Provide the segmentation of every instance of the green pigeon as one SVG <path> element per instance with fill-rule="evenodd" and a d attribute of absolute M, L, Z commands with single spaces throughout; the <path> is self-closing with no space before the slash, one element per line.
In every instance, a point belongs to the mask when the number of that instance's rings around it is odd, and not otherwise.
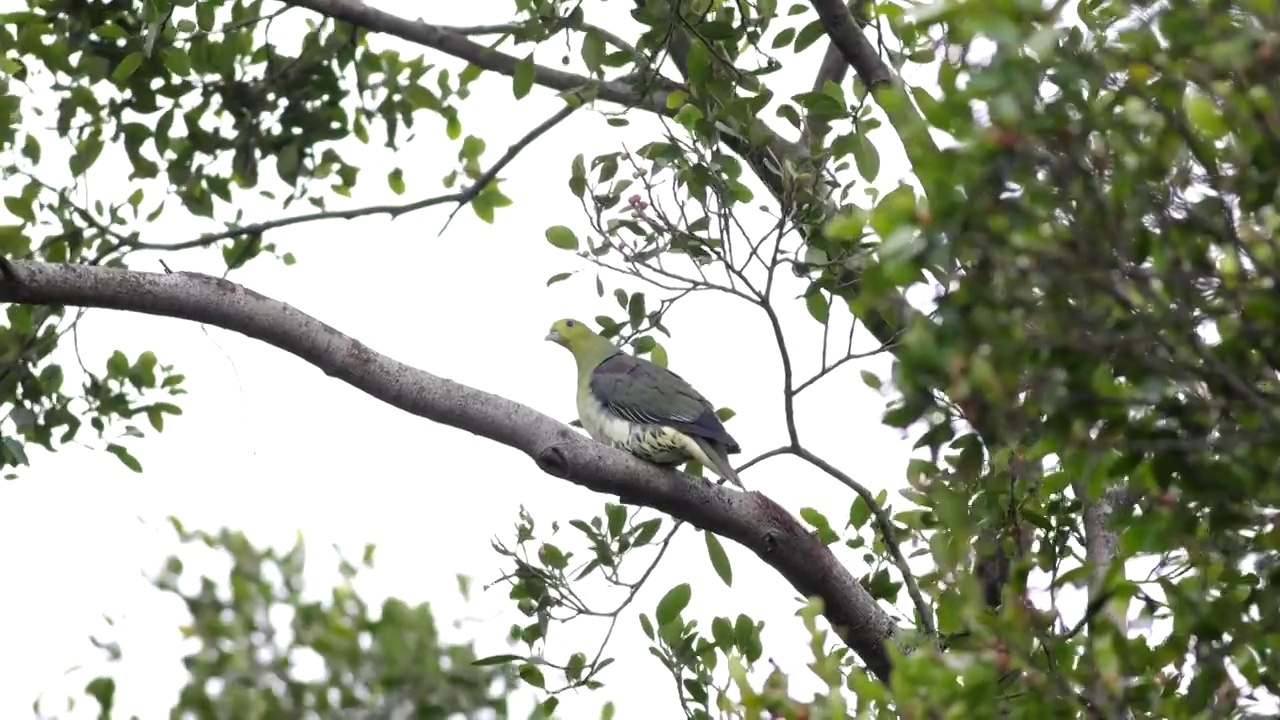
<path fill-rule="evenodd" d="M 651 463 L 670 466 L 694 460 L 724 479 L 745 490 L 727 456 L 741 452 L 738 443 L 728 434 L 711 404 L 682 378 L 664 367 L 627 354 L 579 320 L 563 319 L 554 323 L 546 339 L 567 348 L 574 356 L 578 369 L 577 409 L 582 426 L 595 441 L 624 450 Z"/>

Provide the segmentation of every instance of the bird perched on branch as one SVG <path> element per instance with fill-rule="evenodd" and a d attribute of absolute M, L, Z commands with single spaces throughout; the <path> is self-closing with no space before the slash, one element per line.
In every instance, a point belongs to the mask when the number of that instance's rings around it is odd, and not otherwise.
<path fill-rule="evenodd" d="M 546 339 L 567 348 L 574 356 L 578 369 L 577 406 L 581 425 L 595 441 L 618 448 L 652 463 L 669 466 L 693 460 L 745 491 L 727 456 L 741 452 L 739 445 L 727 432 L 711 404 L 682 378 L 669 370 L 646 360 L 629 355 L 579 320 L 563 319 L 554 323 Z"/>

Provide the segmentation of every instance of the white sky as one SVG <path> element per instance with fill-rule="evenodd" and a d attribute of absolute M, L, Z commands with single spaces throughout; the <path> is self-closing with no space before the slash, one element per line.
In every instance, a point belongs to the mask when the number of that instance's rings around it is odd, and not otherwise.
<path fill-rule="evenodd" d="M 45 713 L 90 718 L 93 702 L 64 714 L 59 693 L 76 694 L 103 667 L 89 634 L 120 642 L 118 712 L 158 718 L 171 706 L 184 679 L 178 626 L 187 618 L 179 602 L 144 580 L 176 546 L 165 516 L 176 515 L 191 529 L 243 529 L 255 543 L 288 547 L 301 529 L 310 549 L 311 589 L 325 594 L 335 579 L 331 542 L 357 557 L 364 542 L 378 543 L 377 565 L 356 586 L 374 607 L 386 596 L 431 603 L 447 639 L 476 639 L 480 655 L 508 651 L 504 639 L 511 623 L 523 621 L 500 586 L 464 606 L 456 591 L 455 574 L 472 575 L 477 589 L 501 572 L 490 538 L 510 541 L 519 506 L 526 506 L 542 526 L 600 512 L 608 499 L 542 475 L 523 454 L 387 407 L 282 352 L 230 332 L 181 321 L 96 310 L 81 323 L 80 353 L 90 367 L 100 368 L 111 351 L 151 351 L 189 377 L 182 418 L 171 418 L 163 435 L 129 443 L 146 472 L 134 475 L 103 451 L 69 447 L 52 456 L 29 449 L 34 467 L 0 488 L 0 573 L 11 581 L 0 614 L 0 718 L 26 715 L 35 696 L 46 692 Z M 436 235 L 451 209 L 444 206 L 391 221 L 375 218 L 297 226 L 270 233 L 270 239 L 299 258 L 293 268 L 262 257 L 232 279 L 306 311 L 384 353 L 437 374 L 500 394 L 568 421 L 574 416 L 572 362 L 564 351 L 541 340 L 552 319 L 617 311 L 613 298 L 596 299 L 591 271 L 547 289 L 548 276 L 588 264 L 545 243 L 544 228 L 563 223 L 585 235 L 586 223 L 566 184 L 573 154 L 597 155 L 659 138 L 659 124 L 636 111 L 630 128 L 610 129 L 598 114 L 580 112 L 529 148 L 505 173 L 504 191 L 516 202 L 489 227 L 464 208 L 443 238 Z M 669 675 L 649 653 L 635 618 L 676 582 L 694 583 L 689 616 L 706 628 L 715 615 L 744 613 L 766 621 L 765 652 L 791 673 L 794 693 L 805 698 L 815 685 L 803 665 L 810 657 L 792 589 L 771 569 L 736 544 L 726 542 L 736 582 L 727 590 L 711 571 L 701 536 L 687 528 L 614 635 L 605 690 L 562 696 L 561 717 L 594 717 L 605 700 L 617 702 L 619 718 L 664 717 L 679 711 Z M 728 426 L 744 448 L 741 462 L 784 442 L 779 366 L 761 312 L 736 300 L 703 294 L 686 298 L 668 318 L 670 364 L 714 402 L 739 412 Z M 798 420 L 803 443 L 874 490 L 900 488 L 911 444 L 878 422 L 884 402 L 858 379 L 858 369 L 887 370 L 887 357 L 849 364 L 798 400 Z M 350 141 L 341 151 L 363 169 L 353 202 L 331 201 L 331 208 L 402 202 L 442 192 L 438 180 L 453 168 L 458 145 L 445 139 L 442 121 L 423 115 L 414 140 L 393 159 L 377 146 Z M 539 89 L 517 103 L 506 78 L 486 73 L 462 108 L 463 131 L 487 139 L 487 162 L 561 106 L 551 92 Z M 783 457 L 749 470 L 742 478 L 793 511 L 812 505 L 842 526 L 853 493 L 798 461 Z M 818 368 L 820 330 L 796 300 L 803 286 L 793 280 L 778 304 L 801 378 Z M 583 620 L 553 628 L 548 655 L 562 661 L 574 650 L 593 650 L 604 626 Z M 820 42 L 770 79 L 780 98 L 808 90 L 824 47 Z M 115 186 L 128 172 L 123 156 L 109 149 L 96 168 L 89 200 L 121 201 L 133 188 Z M 151 242 L 179 241 L 219 227 L 187 217 L 175 204 L 141 239 Z M 883 130 L 872 133 L 882 157 L 881 190 L 892 188 L 907 170 L 898 142 Z M 435 5 L 427 21 L 453 26 L 508 20 L 455 2 Z M 173 269 L 220 273 L 224 266 L 217 250 L 164 256 Z M 66 150 L 52 137 L 45 139 L 44 178 L 59 181 Z M 592 4 L 593 21 L 617 29 L 630 27 L 622 6 Z M 240 194 L 248 222 L 278 217 L 277 205 Z M 184 549 L 188 573 L 225 577 L 222 565 Z M 409 193 L 398 199 L 383 180 L 396 163 L 405 168 Z M 382 9 L 417 18 L 419 2 L 381 0 Z M 79 375 L 69 342 L 58 353 L 71 383 Z M 536 57 L 555 68 L 564 49 L 550 43 Z M 132 268 L 159 271 L 156 255 L 136 255 Z M 421 52 L 403 42 L 376 36 L 374 46 Z M 463 64 L 427 50 L 428 61 L 459 69 Z M 854 573 L 865 571 L 857 554 L 845 554 Z M 457 628 L 450 623 L 464 616 L 483 619 Z M 150 208 L 161 190 L 148 187 Z"/>

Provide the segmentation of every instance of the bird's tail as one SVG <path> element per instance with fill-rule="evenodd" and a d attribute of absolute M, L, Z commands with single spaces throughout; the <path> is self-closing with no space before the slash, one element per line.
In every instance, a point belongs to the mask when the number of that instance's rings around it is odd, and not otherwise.
<path fill-rule="evenodd" d="M 744 491 L 746 490 L 733 468 L 723 447 L 704 438 L 696 437 L 695 441 L 712 463 L 710 470 L 723 479 L 732 483 Z"/>

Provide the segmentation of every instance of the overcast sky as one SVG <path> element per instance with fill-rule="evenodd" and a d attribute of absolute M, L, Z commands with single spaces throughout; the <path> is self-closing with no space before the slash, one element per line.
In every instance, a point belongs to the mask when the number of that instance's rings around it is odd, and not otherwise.
<path fill-rule="evenodd" d="M 102 450 L 68 447 L 52 456 L 29 448 L 33 467 L 0 488 L 0 571 L 9 582 L 0 623 L 0 717 L 21 717 L 43 691 L 46 713 L 90 718 L 93 703 L 64 714 L 60 694 L 76 694 L 102 666 L 89 634 L 120 642 L 125 660 L 112 671 L 120 681 L 118 711 L 159 718 L 172 704 L 183 679 L 182 605 L 144 580 L 177 545 L 164 518 L 175 514 L 191 528 L 244 530 L 255 543 L 289 546 L 300 529 L 308 540 L 311 589 L 325 593 L 335 580 L 332 542 L 357 557 L 364 542 L 378 543 L 377 566 L 356 585 L 371 605 L 388 596 L 431 603 L 450 640 L 476 639 L 481 654 L 505 652 L 507 627 L 521 619 L 500 587 L 464 605 L 456 594 L 455 574 L 473 575 L 479 588 L 502 570 L 489 540 L 510 540 L 520 505 L 543 524 L 596 514 L 609 499 L 542 475 L 528 458 L 513 450 L 390 408 L 284 353 L 233 333 L 182 321 L 94 310 L 80 323 L 79 353 L 89 367 L 100 369 L 112 350 L 153 351 L 188 377 L 183 417 L 171 419 L 164 434 L 129 443 L 146 472 L 135 475 Z M 441 207 L 393 220 L 375 218 L 304 225 L 273 232 L 268 238 L 299 258 L 292 268 L 262 257 L 232 279 L 301 309 L 384 353 L 442 376 L 511 398 L 566 421 L 574 419 L 574 367 L 567 352 L 542 340 L 551 321 L 563 316 L 590 317 L 618 310 L 611 296 L 597 300 L 588 264 L 547 244 L 542 231 L 555 223 L 587 232 L 581 209 L 566 187 L 571 159 L 636 147 L 661 136 L 658 121 L 636 111 L 629 128 L 609 128 L 599 114 L 579 113 L 529 148 L 505 174 L 504 190 L 515 202 L 487 226 L 465 208 L 442 237 L 437 236 L 451 208 Z M 810 658 L 793 591 L 776 573 L 737 545 L 726 543 L 736 582 L 730 591 L 713 574 L 700 536 L 686 529 L 613 638 L 605 690 L 562 697 L 560 716 L 594 717 L 603 701 L 615 700 L 620 718 L 667 717 L 678 707 L 668 674 L 649 653 L 635 617 L 677 582 L 694 583 L 688 616 L 706 627 L 715 615 L 744 613 L 766 621 L 765 651 L 793 676 L 793 689 L 803 698 L 815 687 L 804 665 Z M 705 294 L 687 297 L 668 318 L 670 364 L 715 403 L 738 411 L 728 427 L 744 447 L 739 462 L 784 443 L 779 364 L 762 312 L 738 300 Z M 848 365 L 801 398 L 797 412 L 803 444 L 874 490 L 900 488 L 911 443 L 879 422 L 885 400 L 863 385 L 858 370 L 886 371 L 886 357 Z M 395 154 L 351 140 L 342 151 L 363 170 L 352 202 L 330 201 L 333 208 L 404 201 L 440 193 L 457 151 L 437 118 L 421 116 L 417 138 Z M 488 140 L 488 162 L 562 104 L 541 88 L 517 103 L 508 79 L 486 73 L 462 108 L 463 131 Z M 783 457 L 750 469 L 742 479 L 793 511 L 813 505 L 842 525 L 853 493 L 799 462 Z M 794 297 L 804 288 L 794 280 L 776 296 L 801 377 L 818 369 L 821 331 Z M 112 147 L 95 168 L 86 199 L 120 202 L 133 188 L 120 185 L 128 166 Z M 180 241 L 219 227 L 187 216 L 174 204 L 141 238 L 149 242 Z M 594 647 L 603 629 L 599 623 L 581 621 L 553 629 L 548 653 L 554 660 Z M 824 45 L 820 43 L 769 79 L 780 97 L 808 90 Z M 503 22 L 506 15 L 484 15 L 474 3 L 435 4 L 427 21 L 453 25 Z M 883 160 L 879 188 L 890 189 L 907 173 L 900 146 L 883 129 L 873 134 Z M 172 269 L 219 273 L 225 267 L 217 250 L 164 256 Z M 44 138 L 43 179 L 62 183 L 67 148 L 54 137 Z M 280 217 L 279 206 L 241 192 L 237 201 L 250 222 Z M 593 4 L 594 21 L 626 32 L 625 6 Z M 207 555 L 184 549 L 189 576 L 224 573 Z M 396 164 L 405 169 L 409 193 L 398 199 L 383 180 Z M 58 353 L 71 385 L 80 378 L 70 341 Z M 421 3 L 381 0 L 383 9 L 416 18 Z M 134 269 L 159 271 L 158 255 L 137 255 L 129 261 Z M 536 58 L 558 68 L 562 49 L 549 42 Z M 570 281 L 545 288 L 552 273 L 584 269 Z M 375 36 L 373 45 L 422 52 L 398 41 Z M 427 50 L 428 61 L 460 70 L 462 64 Z M 856 574 L 866 569 L 852 553 L 845 558 Z M 483 619 L 454 629 L 450 622 L 466 617 Z M 162 191 L 147 183 L 149 208 Z M 872 345 L 860 328 L 859 346 Z"/>

